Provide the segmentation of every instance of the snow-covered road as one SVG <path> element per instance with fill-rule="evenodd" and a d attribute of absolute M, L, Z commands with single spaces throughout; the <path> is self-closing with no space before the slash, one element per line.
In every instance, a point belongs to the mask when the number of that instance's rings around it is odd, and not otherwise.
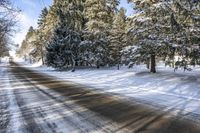
<path fill-rule="evenodd" d="M 119 129 L 119 124 L 103 117 L 98 114 L 91 111 L 84 107 L 78 105 L 71 100 L 66 97 L 64 97 L 57 93 L 45 87 L 38 84 L 35 84 L 27 78 L 25 74 L 17 68 L 9 68 L 8 64 L 0 65 L 0 77 L 1 87 L 0 94 L 1 98 L 0 105 L 1 116 L 0 123 L 0 133 L 35 133 L 68 133 L 91 132 L 113 132 Z M 47 80 L 45 81 L 43 80 L 45 84 L 52 85 L 52 82 Z M 129 130 L 125 128 L 119 131 L 122 132 L 129 132 Z M 55 84 L 59 86 L 59 84 Z"/>
<path fill-rule="evenodd" d="M 2 64 L 0 67 L 0 78 L 1 85 L 0 96 L 0 109 L 1 113 L 0 126 L 0 132 L 23 133 L 29 132 L 34 133 L 77 133 L 81 132 L 85 133 L 92 132 L 119 132 L 126 133 L 130 132 L 165 133 L 199 133 L 200 131 L 199 122 L 191 120 L 183 115 L 178 114 L 183 112 L 180 110 L 176 110 L 176 106 L 178 106 L 181 102 L 168 106 L 150 106 L 141 101 L 136 98 L 123 95 L 117 95 L 111 91 L 103 91 L 90 87 L 80 85 L 69 81 L 65 81 L 49 76 L 23 68 L 14 64 L 11 66 L 8 64 Z M 167 95 L 164 93 L 163 97 Z M 147 99 L 151 99 L 149 96 Z"/>
<path fill-rule="evenodd" d="M 187 116 L 193 119 L 193 120 L 200 121 L 200 70 L 198 67 L 191 71 L 183 72 L 183 70 L 178 70 L 175 74 L 172 68 L 167 68 L 161 64 L 157 66 L 158 73 L 154 74 L 149 73 L 143 65 L 137 66 L 131 69 L 124 68 L 120 70 L 116 70 L 116 68 L 103 68 L 99 70 L 95 69 L 79 69 L 75 72 L 65 71 L 56 71 L 53 69 L 45 67 L 25 66 L 37 71 L 43 73 L 53 76 L 61 80 L 67 81 L 71 81 L 77 83 L 88 86 L 92 89 L 102 92 L 111 93 L 123 97 L 128 100 L 133 99 L 137 100 L 146 104 L 165 108 L 170 109 L 179 110 L 174 112 L 175 116 L 178 113 L 182 115 Z"/>

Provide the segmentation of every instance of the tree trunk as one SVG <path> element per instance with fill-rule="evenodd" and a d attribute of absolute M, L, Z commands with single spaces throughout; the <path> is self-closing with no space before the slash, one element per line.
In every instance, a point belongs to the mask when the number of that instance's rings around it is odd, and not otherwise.
<path fill-rule="evenodd" d="M 99 61 L 98 60 L 96 65 L 98 70 L 100 68 Z"/>
<path fill-rule="evenodd" d="M 44 58 L 43 49 L 41 45 L 41 53 L 42 65 L 46 64 L 44 62 Z"/>
<path fill-rule="evenodd" d="M 118 63 L 117 68 L 119 71 L 120 67 L 120 63 Z"/>
<path fill-rule="evenodd" d="M 150 72 L 155 73 L 156 73 L 156 63 L 155 54 L 151 54 L 151 67 Z"/>
<path fill-rule="evenodd" d="M 76 62 L 73 58 L 72 56 L 72 72 L 75 72 Z"/>
<path fill-rule="evenodd" d="M 121 63 L 121 59 L 119 57 L 117 67 L 118 71 L 120 68 Z"/>
<path fill-rule="evenodd" d="M 173 57 L 172 69 L 173 68 L 175 68 L 175 58 Z"/>
<path fill-rule="evenodd" d="M 150 59 L 148 58 L 146 62 L 146 65 L 147 69 L 150 69 Z"/>

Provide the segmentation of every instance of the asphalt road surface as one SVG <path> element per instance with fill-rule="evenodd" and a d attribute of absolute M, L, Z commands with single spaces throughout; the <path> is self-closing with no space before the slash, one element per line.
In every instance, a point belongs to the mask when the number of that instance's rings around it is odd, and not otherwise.
<path fill-rule="evenodd" d="M 0 65 L 0 133 L 94 133 L 118 133 L 116 132 L 128 133 L 200 133 L 200 127 L 198 121 L 194 121 L 179 115 L 172 114 L 173 110 L 165 109 L 167 108 L 152 107 L 140 102 L 132 100 L 126 100 L 118 96 L 89 89 L 89 88 L 75 83 L 63 81 L 59 81 L 53 77 L 35 72 L 22 67 L 14 63 L 6 65 Z"/>

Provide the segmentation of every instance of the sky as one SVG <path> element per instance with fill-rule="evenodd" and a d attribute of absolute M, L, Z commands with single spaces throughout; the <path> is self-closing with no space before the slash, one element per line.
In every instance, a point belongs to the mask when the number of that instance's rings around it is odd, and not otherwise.
<path fill-rule="evenodd" d="M 27 32 L 30 26 L 32 26 L 35 28 L 37 28 L 37 21 L 38 17 L 41 12 L 41 11 L 45 6 L 48 7 L 52 4 L 53 0 L 11 0 L 11 1 L 15 7 L 19 8 L 21 11 L 17 18 L 18 21 L 16 34 L 13 35 L 13 39 L 14 43 L 18 44 L 20 45 L 23 40 L 24 39 Z M 129 16 L 133 14 L 132 5 L 127 3 L 127 0 L 121 0 L 120 7 L 124 7 L 127 11 L 127 16 Z"/>

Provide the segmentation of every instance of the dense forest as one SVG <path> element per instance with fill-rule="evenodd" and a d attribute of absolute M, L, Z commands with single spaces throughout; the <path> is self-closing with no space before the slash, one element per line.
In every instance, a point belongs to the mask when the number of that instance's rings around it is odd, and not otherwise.
<path fill-rule="evenodd" d="M 158 61 L 162 61 L 166 64 L 176 69 L 180 67 L 184 68 L 184 70 L 190 70 L 189 66 L 194 65 L 200 65 L 200 2 L 197 0 L 128 0 L 129 3 L 133 4 L 134 12 L 132 16 L 126 16 L 126 9 L 122 8 L 119 8 L 120 0 L 54 0 L 52 6 L 43 9 L 38 19 L 38 27 L 36 28 L 31 27 L 17 52 L 19 56 L 24 58 L 32 63 L 42 60 L 42 63 L 55 68 L 60 69 L 70 68 L 74 72 L 76 67 L 82 66 L 95 67 L 115 66 L 119 69 L 121 65 L 125 64 L 129 67 L 142 63 L 147 65 L 147 67 L 152 73 L 156 73 L 156 64 Z"/>

